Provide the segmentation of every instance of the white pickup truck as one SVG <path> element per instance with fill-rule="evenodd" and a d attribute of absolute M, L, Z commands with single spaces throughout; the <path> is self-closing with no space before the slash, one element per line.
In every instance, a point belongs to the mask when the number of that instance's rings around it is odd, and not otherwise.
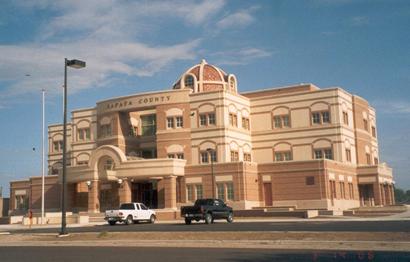
<path fill-rule="evenodd" d="M 155 211 L 148 209 L 144 204 L 140 203 L 123 203 L 118 210 L 109 210 L 105 211 L 105 220 L 107 220 L 110 225 L 114 225 L 118 222 L 124 222 L 125 224 L 129 224 L 136 223 L 140 221 L 147 221 L 151 223 L 154 223 L 156 219 L 156 215 Z"/>

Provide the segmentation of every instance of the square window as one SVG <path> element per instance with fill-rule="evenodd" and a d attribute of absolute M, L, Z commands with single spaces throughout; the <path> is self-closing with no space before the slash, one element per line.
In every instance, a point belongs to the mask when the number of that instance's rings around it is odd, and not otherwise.
<path fill-rule="evenodd" d="M 178 157 L 176 158 L 180 159 L 184 159 L 184 154 L 183 153 L 179 153 L 175 155 Z"/>
<path fill-rule="evenodd" d="M 322 159 L 323 157 L 322 150 L 316 150 L 314 151 L 315 159 Z"/>
<path fill-rule="evenodd" d="M 325 149 L 324 151 L 324 155 L 326 159 L 333 159 L 332 150 L 330 149 Z"/>
<path fill-rule="evenodd" d="M 320 114 L 321 113 L 315 113 L 317 112 L 313 113 L 312 114 L 312 120 L 313 124 L 319 124 L 321 123 Z"/>
<path fill-rule="evenodd" d="M 202 199 L 203 197 L 203 189 L 202 185 L 195 185 L 196 189 L 196 199 Z"/>
<path fill-rule="evenodd" d="M 205 114 L 201 114 L 200 117 L 200 126 L 206 126 L 207 124 L 207 118 Z"/>
<path fill-rule="evenodd" d="M 224 184 L 217 184 L 217 191 L 218 199 L 226 200 L 225 199 L 225 189 Z"/>
<path fill-rule="evenodd" d="M 310 176 L 306 177 L 306 179 L 305 184 L 308 185 L 314 185 L 315 183 L 315 178 L 313 176 Z"/>

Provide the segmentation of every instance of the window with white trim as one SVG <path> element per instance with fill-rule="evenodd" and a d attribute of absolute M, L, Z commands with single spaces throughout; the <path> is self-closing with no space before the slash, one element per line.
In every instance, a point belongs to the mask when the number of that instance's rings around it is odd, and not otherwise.
<path fill-rule="evenodd" d="M 288 161 L 292 160 L 292 156 L 291 151 L 281 151 L 279 152 L 275 152 L 275 161 L 277 162 L 284 161 Z"/>
<path fill-rule="evenodd" d="M 238 151 L 230 151 L 231 158 L 231 162 L 238 162 L 239 160 L 239 155 Z"/>
<path fill-rule="evenodd" d="M 289 128 L 290 126 L 290 119 L 289 115 L 277 115 L 276 117 L 275 115 L 273 119 L 274 123 L 274 127 L 275 129 L 284 128 Z"/>
<path fill-rule="evenodd" d="M 200 126 L 204 126 L 215 125 L 216 123 L 215 113 L 204 113 L 199 115 L 199 124 Z"/>
<path fill-rule="evenodd" d="M 53 144 L 53 152 L 62 152 L 63 148 L 63 140 L 58 140 L 60 141 L 54 141 Z"/>

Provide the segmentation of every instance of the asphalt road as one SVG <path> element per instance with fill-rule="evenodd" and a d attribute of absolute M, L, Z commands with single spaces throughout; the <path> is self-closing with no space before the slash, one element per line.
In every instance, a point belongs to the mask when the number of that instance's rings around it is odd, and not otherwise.
<path fill-rule="evenodd" d="M 137 247 L 0 247 L 0 261 L 4 262 L 13 261 L 28 261 L 32 262 L 39 261 L 43 262 L 52 261 L 120 261 L 165 261 L 170 262 L 193 261 L 197 262 L 204 261 L 269 261 L 301 261 L 305 262 L 312 261 L 371 261 L 375 262 L 380 261 L 398 262 L 410 261 L 410 252 L 370 252 L 366 251 L 352 252 L 328 251 L 291 251 L 256 249 L 239 249 L 205 248 L 171 248 Z"/>
<path fill-rule="evenodd" d="M 202 222 L 196 223 L 195 222 L 190 225 L 186 225 L 182 222 L 171 224 L 142 224 L 127 225 L 119 224 L 112 226 L 107 224 L 101 225 L 72 228 L 68 228 L 68 233 L 93 232 L 181 232 L 211 232 L 226 231 L 230 232 L 253 231 L 259 232 L 272 231 L 294 231 L 339 232 L 410 232 L 410 221 L 314 221 L 292 222 L 239 222 L 229 223 L 222 221 L 217 221 L 216 223 L 208 225 Z M 59 228 L 36 228 L 32 229 L 23 229 L 9 230 L 10 232 L 23 233 L 54 233 L 59 232 Z"/>

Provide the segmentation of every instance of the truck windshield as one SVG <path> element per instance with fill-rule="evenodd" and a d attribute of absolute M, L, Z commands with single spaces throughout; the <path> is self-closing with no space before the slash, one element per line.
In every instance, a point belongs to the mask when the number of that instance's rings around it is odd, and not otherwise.
<path fill-rule="evenodd" d="M 125 204 L 121 204 L 120 209 L 125 210 L 133 210 L 135 209 L 134 204 L 130 203 L 123 203 Z"/>
<path fill-rule="evenodd" d="M 195 206 L 208 205 L 212 205 L 212 200 L 208 199 L 198 199 L 197 201 L 196 199 Z"/>

